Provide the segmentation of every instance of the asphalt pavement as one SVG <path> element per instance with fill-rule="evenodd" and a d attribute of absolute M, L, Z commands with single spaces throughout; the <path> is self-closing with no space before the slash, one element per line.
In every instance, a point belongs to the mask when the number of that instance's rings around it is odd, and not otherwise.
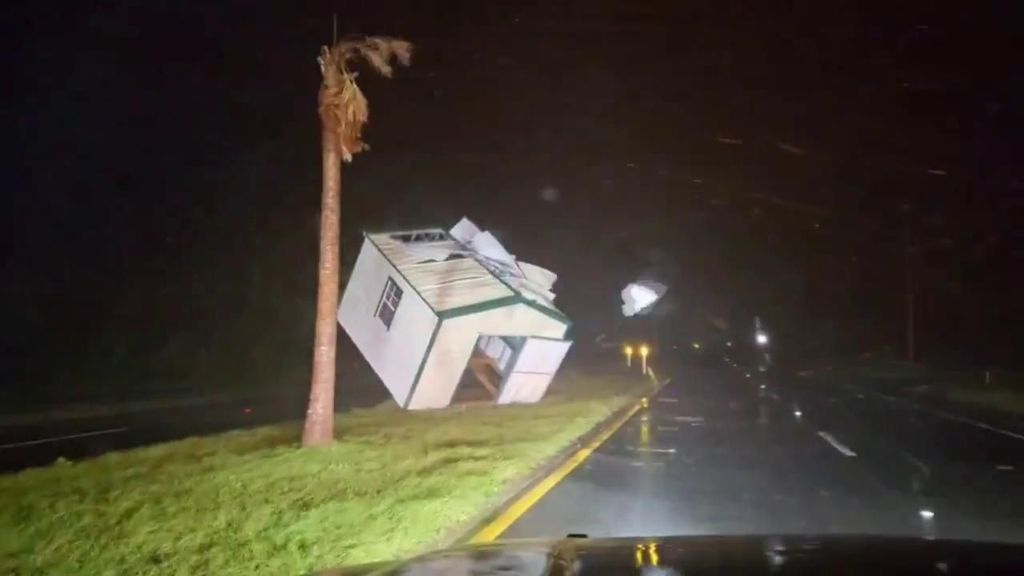
<path fill-rule="evenodd" d="M 662 376 L 672 378 L 655 398 L 583 463 L 502 534 L 502 538 L 562 537 L 573 532 L 595 537 L 742 534 L 869 534 L 1024 541 L 1024 434 L 969 417 L 878 394 L 866 388 L 813 385 L 794 377 L 772 378 L 730 367 L 703 369 L 661 367 Z"/>
<path fill-rule="evenodd" d="M 242 397 L 229 397 L 165 406 L 156 405 L 143 409 L 119 410 L 117 406 L 107 407 L 107 415 L 55 418 L 20 418 L 17 424 L 0 425 L 0 473 L 13 472 L 23 469 L 51 464 L 61 458 L 76 461 L 101 455 L 107 452 L 127 449 L 179 439 L 284 422 L 299 421 L 304 417 L 306 399 L 304 390 L 289 390 L 276 393 L 266 393 Z M 383 387 L 359 387 L 350 383 L 335 400 L 338 412 L 375 405 L 388 398 Z"/>
<path fill-rule="evenodd" d="M 220 432 L 301 418 L 302 408 L 272 400 L 221 400 L 184 406 L 158 407 L 109 415 L 46 420 L 36 423 L 13 426 L 0 426 L 0 472 L 11 472 L 26 468 L 50 464 L 59 459 L 77 460 L 97 456 L 110 451 L 125 449 L 193 436 Z"/>

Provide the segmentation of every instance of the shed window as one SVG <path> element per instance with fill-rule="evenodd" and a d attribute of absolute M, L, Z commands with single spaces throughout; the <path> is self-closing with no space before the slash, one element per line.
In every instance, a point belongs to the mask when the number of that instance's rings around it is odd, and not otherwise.
<path fill-rule="evenodd" d="M 376 311 L 375 316 L 379 318 L 388 330 L 389 330 L 398 306 L 401 300 L 403 291 L 390 276 L 387 280 Z"/>

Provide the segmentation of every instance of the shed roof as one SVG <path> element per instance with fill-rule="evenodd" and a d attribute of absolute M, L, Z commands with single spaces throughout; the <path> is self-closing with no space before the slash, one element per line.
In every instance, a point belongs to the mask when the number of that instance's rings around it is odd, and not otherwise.
<path fill-rule="evenodd" d="M 421 229 L 373 233 L 365 234 L 368 238 L 435 312 L 439 313 L 467 307 L 475 307 L 489 303 L 505 305 L 523 303 L 567 323 L 569 319 L 549 302 L 543 302 L 525 296 L 472 257 L 464 255 L 465 247 L 440 228 Z M 437 260 L 438 255 L 451 254 L 447 259 Z"/>

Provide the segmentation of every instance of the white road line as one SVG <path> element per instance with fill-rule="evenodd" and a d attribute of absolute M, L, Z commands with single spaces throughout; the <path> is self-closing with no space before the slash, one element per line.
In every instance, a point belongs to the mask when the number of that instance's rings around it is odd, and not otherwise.
<path fill-rule="evenodd" d="M 677 398 L 664 397 L 660 397 L 656 400 L 659 402 L 678 402 Z"/>
<path fill-rule="evenodd" d="M 703 422 L 705 418 L 698 416 L 674 416 L 673 419 L 677 421 L 688 422 L 692 423 L 695 422 Z"/>
<path fill-rule="evenodd" d="M 930 476 L 930 468 L 920 460 L 908 453 L 905 454 L 908 460 L 925 474 L 925 476 Z"/>
<path fill-rule="evenodd" d="M 665 453 L 675 453 L 677 449 L 673 448 L 660 448 L 638 447 L 626 447 L 632 450 L 640 452 Z"/>
<path fill-rule="evenodd" d="M 1020 440 L 1024 440 L 1024 435 L 1001 429 L 984 423 L 971 420 L 970 419 L 954 415 L 936 411 L 936 414 L 948 418 L 965 423 L 997 433 L 1005 435 Z"/>
<path fill-rule="evenodd" d="M 997 464 L 996 469 L 1002 471 L 1010 471 L 1014 470 L 1014 466 L 1012 465 L 998 465 Z"/>
<path fill-rule="evenodd" d="M 848 457 L 855 457 L 858 455 L 852 450 L 838 441 L 837 439 L 827 432 L 823 431 L 818 431 L 817 434 L 839 452 Z"/>
<path fill-rule="evenodd" d="M 892 403 L 900 404 L 904 404 L 917 410 L 929 413 L 951 420 L 971 425 L 1020 440 L 1024 440 L 1024 435 L 1002 429 L 964 417 L 938 410 L 924 407 L 912 402 L 877 392 L 872 393 Z"/>
<path fill-rule="evenodd" d="M 127 431 L 128 427 L 117 428 L 94 431 L 84 433 L 47 438 L 37 440 L 15 443 L 0 445 L 0 449 L 6 449 L 23 447 L 67 440 L 100 435 L 119 433 Z"/>

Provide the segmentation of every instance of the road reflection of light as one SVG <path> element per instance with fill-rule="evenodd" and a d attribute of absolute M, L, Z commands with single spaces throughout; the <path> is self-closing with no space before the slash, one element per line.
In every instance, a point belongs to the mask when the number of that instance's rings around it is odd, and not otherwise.
<path fill-rule="evenodd" d="M 772 538 L 765 544 L 765 555 L 771 572 L 777 572 L 781 570 L 785 563 L 786 546 L 782 540 L 778 538 Z"/>
<path fill-rule="evenodd" d="M 918 513 L 921 520 L 921 525 L 922 537 L 926 539 L 936 539 L 936 532 L 935 513 L 929 509 L 921 509 Z"/>
<path fill-rule="evenodd" d="M 661 575 L 664 574 L 680 574 L 670 567 L 663 569 L 660 568 L 660 557 L 658 551 L 658 545 L 655 541 L 647 544 L 637 544 L 634 551 L 636 568 L 641 568 L 641 574 Z M 647 552 L 649 562 L 644 560 L 644 552 Z"/>

